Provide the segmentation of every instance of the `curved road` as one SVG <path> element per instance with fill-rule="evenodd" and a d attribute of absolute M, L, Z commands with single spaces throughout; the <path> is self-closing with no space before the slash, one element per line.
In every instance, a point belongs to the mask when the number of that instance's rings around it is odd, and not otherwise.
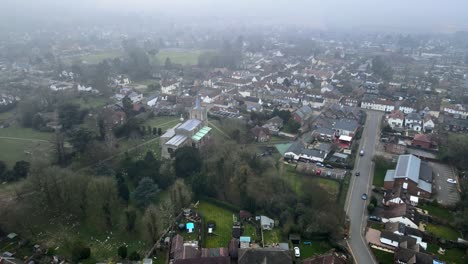
<path fill-rule="evenodd" d="M 367 218 L 367 208 L 368 201 L 362 200 L 361 195 L 366 192 L 370 198 L 373 175 L 373 164 L 372 159 L 374 155 L 375 146 L 378 141 L 378 135 L 380 131 L 380 121 L 383 115 L 382 112 L 367 111 L 367 117 L 366 122 L 362 136 L 359 150 L 364 150 L 364 156 L 357 156 L 349 190 L 345 205 L 345 209 L 350 221 L 350 236 L 347 242 L 356 263 L 363 264 L 368 264 L 376 263 L 372 254 L 365 240 L 364 234 Z M 356 177 L 354 173 L 360 171 L 360 176 Z"/>

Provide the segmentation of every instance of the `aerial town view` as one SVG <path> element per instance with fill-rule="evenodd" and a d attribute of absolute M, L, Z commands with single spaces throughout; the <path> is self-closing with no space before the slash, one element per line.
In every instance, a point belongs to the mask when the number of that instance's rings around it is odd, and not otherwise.
<path fill-rule="evenodd" d="M 210 264 L 437 264 L 468 263 L 468 14 L 468 1 L 448 0 L 333 0 L 329 1 L 205 0 L 39 0 L 2 0 L 0 22 L 0 264 L 77 263 Z"/>

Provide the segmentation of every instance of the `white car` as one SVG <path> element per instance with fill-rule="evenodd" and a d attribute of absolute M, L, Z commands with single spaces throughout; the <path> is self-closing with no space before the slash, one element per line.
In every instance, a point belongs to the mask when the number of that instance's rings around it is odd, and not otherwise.
<path fill-rule="evenodd" d="M 449 183 L 456 184 L 457 182 L 457 181 L 451 178 L 447 179 L 448 184 Z"/>
<path fill-rule="evenodd" d="M 300 257 L 300 251 L 299 247 L 294 247 L 294 253 L 295 257 Z"/>

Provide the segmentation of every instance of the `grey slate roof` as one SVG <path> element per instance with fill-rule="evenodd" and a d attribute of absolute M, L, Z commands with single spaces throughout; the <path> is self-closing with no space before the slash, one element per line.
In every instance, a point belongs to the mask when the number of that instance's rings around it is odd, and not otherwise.
<path fill-rule="evenodd" d="M 239 250 L 238 263 L 241 264 L 292 264 L 292 259 L 289 250 L 286 250 L 278 248 L 241 248 Z"/>
<path fill-rule="evenodd" d="M 168 145 L 179 146 L 185 142 L 185 141 L 189 138 L 183 135 L 176 135 L 167 142 L 165 143 Z"/>
<path fill-rule="evenodd" d="M 420 115 L 414 112 L 407 114 L 406 119 L 408 120 L 417 121 L 421 121 L 422 119 Z"/>
<path fill-rule="evenodd" d="M 433 176 L 432 171 L 433 173 L 432 169 L 429 164 L 425 162 L 421 162 L 419 177 L 419 179 L 429 183 L 432 183 Z"/>
<path fill-rule="evenodd" d="M 338 130 L 355 131 L 358 127 L 359 125 L 357 121 L 352 119 L 338 119 L 334 125 L 334 128 Z"/>
<path fill-rule="evenodd" d="M 201 123 L 201 121 L 196 119 L 190 119 L 188 120 L 178 127 L 178 129 L 184 129 L 182 130 L 192 131 L 196 129 Z"/>

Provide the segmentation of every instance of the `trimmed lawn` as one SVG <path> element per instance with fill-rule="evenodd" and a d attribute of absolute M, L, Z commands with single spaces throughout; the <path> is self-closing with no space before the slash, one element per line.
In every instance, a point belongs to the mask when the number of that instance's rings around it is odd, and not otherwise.
<path fill-rule="evenodd" d="M 370 227 L 370 228 L 378 230 L 382 230 L 384 229 L 384 225 L 383 224 L 373 223 L 372 223 Z"/>
<path fill-rule="evenodd" d="M 438 237 L 443 239 L 456 241 L 459 236 L 460 238 L 460 233 L 453 229 L 452 229 L 449 227 L 431 224 L 428 223 L 426 226 L 426 231 L 431 233 Z"/>
<path fill-rule="evenodd" d="M 273 244 L 282 242 L 281 233 L 281 232 L 279 229 L 275 228 L 272 230 L 264 230 L 263 233 L 264 242 L 264 246 L 272 245 Z"/>
<path fill-rule="evenodd" d="M 392 264 L 394 263 L 393 258 L 394 260 L 394 255 L 395 254 L 384 251 L 372 248 L 371 249 L 375 257 L 380 264 Z"/>
<path fill-rule="evenodd" d="M 256 240 L 257 242 L 257 237 L 256 228 L 251 224 L 245 224 L 244 227 L 243 234 L 241 235 L 245 236 L 249 236 L 251 237 L 251 241 L 255 242 Z"/>
<path fill-rule="evenodd" d="M 301 254 L 301 259 L 305 259 L 314 256 L 322 254 L 327 252 L 328 251 L 332 248 L 327 242 L 321 241 L 311 241 L 311 245 L 304 245 L 304 241 L 308 241 L 310 240 L 305 240 L 300 242 L 302 243 L 299 246 Z"/>
<path fill-rule="evenodd" d="M 336 181 L 323 178 L 317 178 L 319 186 L 326 190 L 330 195 L 336 199 L 337 196 L 339 192 L 339 183 Z"/>
<path fill-rule="evenodd" d="M 201 50 L 194 50 L 174 49 L 168 49 L 164 50 L 160 50 L 156 55 L 152 57 L 150 55 L 150 60 L 153 65 L 164 65 L 167 57 L 170 59 L 172 63 L 176 64 L 189 65 L 194 65 L 198 64 L 198 59 L 200 55 L 203 51 Z"/>
<path fill-rule="evenodd" d="M 172 116 L 158 116 L 160 117 L 156 117 L 148 119 L 144 124 L 145 126 L 149 126 L 159 128 L 161 128 L 163 133 L 164 133 L 169 129 L 181 122 L 180 117 Z"/>
<path fill-rule="evenodd" d="M 418 207 L 424 210 L 427 210 L 429 214 L 435 217 L 442 219 L 446 219 L 452 221 L 453 219 L 453 213 L 448 209 L 442 207 L 436 206 L 429 204 L 425 204 Z"/>
<path fill-rule="evenodd" d="M 283 176 L 290 185 L 297 195 L 301 195 L 303 192 L 302 188 L 303 182 L 310 181 L 315 181 L 322 188 L 328 192 L 333 199 L 337 199 L 337 196 L 339 192 L 339 183 L 336 181 L 324 178 L 307 175 L 301 175 L 300 173 L 296 172 L 294 167 L 289 165 L 283 164 Z"/>
<path fill-rule="evenodd" d="M 12 127 L 4 128 L 0 128 L 0 137 L 11 137 L 28 139 L 49 140 L 53 134 L 52 133 L 42 132 L 37 131 L 30 128 L 23 128 L 15 126 L 10 126 Z"/>
<path fill-rule="evenodd" d="M 455 249 L 457 248 L 451 249 L 446 249 L 445 254 L 446 255 L 440 255 L 438 252 L 439 247 L 437 245 L 429 243 L 427 249 L 428 252 L 432 253 L 437 256 L 440 260 L 447 262 L 448 264 L 457 263 L 467 263 L 468 261 L 468 255 L 461 249 Z"/>
<path fill-rule="evenodd" d="M 389 168 L 377 166 L 377 164 L 374 169 L 373 185 L 377 187 L 383 187 L 384 185 L 384 180 L 386 172 Z"/>
<path fill-rule="evenodd" d="M 15 109 L 12 109 L 12 110 L 5 112 L 0 113 L 0 123 L 11 118 L 15 115 Z"/>
<path fill-rule="evenodd" d="M 72 103 L 78 104 L 79 105 L 83 108 L 96 108 L 104 106 L 110 103 L 108 99 L 100 97 L 95 97 L 97 98 L 91 97 L 93 98 L 84 97 L 86 98 L 77 98 L 70 101 Z"/>
<path fill-rule="evenodd" d="M 203 245 L 208 248 L 227 247 L 232 236 L 232 232 L 233 218 L 232 216 L 234 212 L 216 205 L 210 203 L 205 201 L 201 201 L 198 206 L 198 210 L 203 216 L 203 220 L 206 224 L 209 221 L 215 221 L 216 225 L 214 232 L 215 233 L 211 235 L 205 234 L 205 241 L 203 241 Z M 207 230 L 203 230 L 203 232 L 207 232 Z"/>

